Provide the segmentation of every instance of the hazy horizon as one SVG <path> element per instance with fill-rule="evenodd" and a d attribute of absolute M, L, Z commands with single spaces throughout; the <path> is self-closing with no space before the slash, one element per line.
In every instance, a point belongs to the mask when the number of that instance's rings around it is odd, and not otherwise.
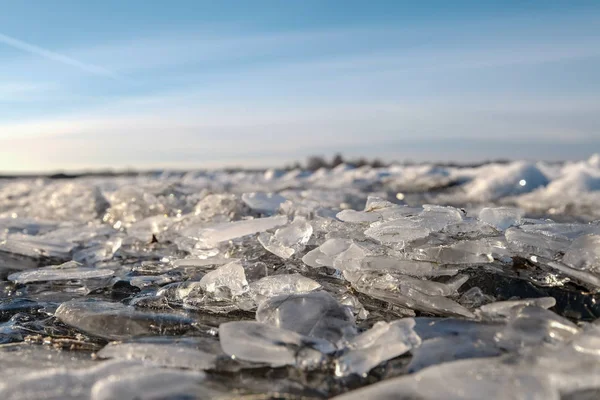
<path fill-rule="evenodd" d="M 559 2 L 555 1 L 507 2 L 431 2 L 427 5 L 398 2 L 312 1 L 297 3 L 276 1 L 234 2 L 187 1 L 159 4 L 138 1 L 89 3 L 64 0 L 51 3 L 27 0 L 4 5 L 0 21 L 0 173 L 35 173 L 132 168 L 137 170 L 236 167 L 275 167 L 306 159 L 310 155 L 380 158 L 385 161 L 475 162 L 493 159 L 565 160 L 586 159 L 600 150 L 600 29 L 600 4 L 591 1 Z"/>

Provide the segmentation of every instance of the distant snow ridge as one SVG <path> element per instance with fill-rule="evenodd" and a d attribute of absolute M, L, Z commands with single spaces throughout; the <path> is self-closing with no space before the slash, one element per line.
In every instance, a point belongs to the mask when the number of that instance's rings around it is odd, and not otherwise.
<path fill-rule="evenodd" d="M 74 179 L 67 181 L 17 179 L 0 183 L 0 399 L 192 399 L 196 398 L 483 399 L 600 399 L 600 156 L 562 164 L 516 162 L 465 168 L 430 165 L 352 168 L 349 164 L 317 171 L 217 172 L 166 173 L 151 176 Z"/>

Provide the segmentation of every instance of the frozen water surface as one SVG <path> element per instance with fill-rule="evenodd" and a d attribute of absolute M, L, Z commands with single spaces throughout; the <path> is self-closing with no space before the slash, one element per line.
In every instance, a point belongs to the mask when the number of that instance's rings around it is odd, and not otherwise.
<path fill-rule="evenodd" d="M 429 165 L 380 168 L 340 166 L 332 170 L 302 171 L 161 173 L 131 177 L 0 180 L 0 399 L 320 399 L 324 398 L 489 399 L 600 399 L 600 158 L 554 165 L 520 162 L 466 168 Z"/>

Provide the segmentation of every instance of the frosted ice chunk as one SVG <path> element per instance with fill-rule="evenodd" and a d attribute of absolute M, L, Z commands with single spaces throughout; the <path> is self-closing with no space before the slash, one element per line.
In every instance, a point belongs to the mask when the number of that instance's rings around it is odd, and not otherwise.
<path fill-rule="evenodd" d="M 284 227 L 280 228 L 272 235 L 270 233 L 264 232 L 259 235 L 258 239 L 265 249 L 278 256 L 285 259 L 289 258 L 294 254 L 302 250 L 309 240 L 313 232 L 313 227 L 303 218 L 296 218 L 292 223 Z"/>
<path fill-rule="evenodd" d="M 199 286 L 208 294 L 216 300 L 224 300 L 241 295 L 248 291 L 249 287 L 246 278 L 244 268 L 238 260 L 219 267 L 216 270 L 208 272 L 200 281 Z"/>
<path fill-rule="evenodd" d="M 512 226 L 518 226 L 520 223 L 523 216 L 523 211 L 517 208 L 503 207 L 497 208 L 483 208 L 479 214 L 479 220 L 492 226 L 501 231 L 503 231 Z"/>
<path fill-rule="evenodd" d="M 592 235 L 584 235 L 574 240 L 565 253 L 563 257 L 563 262 L 575 269 L 596 271 L 600 270 L 600 234 L 594 234 Z"/>
<path fill-rule="evenodd" d="M 271 217 L 261 218 L 224 223 L 201 229 L 191 228 L 186 229 L 184 233 L 188 236 L 200 240 L 205 246 L 210 247 L 222 242 L 265 231 L 285 225 L 288 221 L 286 216 Z"/>
<path fill-rule="evenodd" d="M 252 209 L 263 214 L 268 214 L 266 215 L 274 214 L 279 208 L 281 204 L 287 201 L 286 198 L 276 193 L 271 193 L 256 192 L 252 193 L 245 193 L 242 195 L 242 199 L 245 204 Z"/>
<path fill-rule="evenodd" d="M 47 267 L 15 273 L 8 276 L 8 280 L 18 283 L 26 283 L 46 281 L 58 281 L 81 280 L 104 278 L 109 278 L 113 276 L 114 270 L 105 268 L 101 269 L 84 267 L 79 263 L 72 261 L 60 265 Z"/>
<path fill-rule="evenodd" d="M 207 370 L 215 367 L 216 355 L 186 346 L 171 344 L 137 343 L 110 343 L 97 353 L 98 357 L 121 360 L 140 361 L 145 363 L 163 367 L 182 368 L 196 370 Z"/>
<path fill-rule="evenodd" d="M 320 291 L 301 294 L 279 296 L 268 299 L 260 305 L 256 313 L 257 321 L 280 328 L 289 330 L 307 336 L 326 340 L 333 343 L 338 343 L 353 337 L 357 331 L 353 315 L 347 307 L 342 306 L 327 292 Z"/>
<path fill-rule="evenodd" d="M 254 297 L 257 304 L 259 304 L 269 298 L 286 294 L 295 294 L 313 291 L 322 287 L 318 282 L 298 274 L 290 274 L 288 275 L 278 275 L 268 276 L 261 279 L 250 284 L 250 294 Z"/>
<path fill-rule="evenodd" d="M 219 335 L 222 348 L 225 353 L 233 357 L 248 361 L 269 364 L 273 366 L 294 365 L 302 361 L 298 357 L 300 350 L 306 347 L 314 349 L 320 352 L 329 353 L 335 351 L 335 347 L 327 341 L 315 338 L 310 338 L 289 330 L 281 329 L 271 325 L 252 321 L 238 321 L 224 323 L 219 326 Z M 316 358 L 320 360 L 319 354 L 315 354 Z"/>
<path fill-rule="evenodd" d="M 419 336 L 413 330 L 415 323 L 413 319 L 404 319 L 389 323 L 383 322 L 378 322 L 369 330 L 351 340 L 348 344 L 348 350 L 336 360 L 336 370 L 335 372 L 337 376 L 346 376 L 352 374 L 364 375 L 373 368 L 383 362 L 399 356 L 405 353 L 421 343 Z"/>

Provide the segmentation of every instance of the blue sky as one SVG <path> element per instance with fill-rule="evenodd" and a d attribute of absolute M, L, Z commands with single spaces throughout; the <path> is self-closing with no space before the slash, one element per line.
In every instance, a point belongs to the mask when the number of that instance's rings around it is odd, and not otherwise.
<path fill-rule="evenodd" d="M 600 3 L 592 1 L 451 1 L 410 2 L 398 1 L 226 1 L 66 1 L 0 0 L 0 171 L 10 172 L 124 168 L 185 168 L 231 166 L 276 166 L 314 154 L 330 156 L 335 152 L 388 159 L 475 161 L 490 158 L 581 159 L 600 149 Z"/>

